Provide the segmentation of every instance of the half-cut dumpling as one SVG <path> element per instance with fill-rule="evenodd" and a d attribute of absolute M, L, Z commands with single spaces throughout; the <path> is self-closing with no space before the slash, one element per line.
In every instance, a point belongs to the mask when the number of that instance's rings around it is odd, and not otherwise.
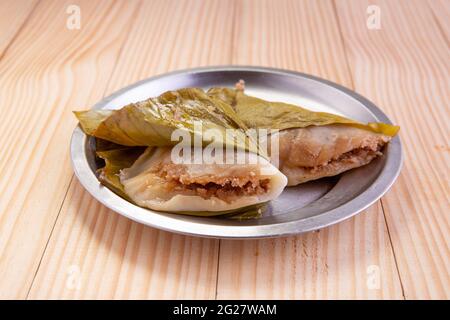
<path fill-rule="evenodd" d="M 152 209 L 162 211 L 180 212 L 185 211 L 224 211 L 233 210 L 272 200 L 280 195 L 287 183 L 287 178 L 276 168 L 266 160 L 252 153 L 239 152 L 245 153 L 247 160 L 245 164 L 196 164 L 174 163 L 171 159 L 171 148 L 148 148 L 130 168 L 121 170 L 120 180 L 124 187 L 125 193 L 138 205 Z"/>
<path fill-rule="evenodd" d="M 288 177 L 288 185 L 291 186 L 308 181 L 339 174 L 345 171 L 365 165 L 372 161 L 375 158 L 382 155 L 381 151 L 384 145 L 390 141 L 391 137 L 389 136 L 350 126 L 335 124 L 336 125 L 314 126 L 284 130 L 278 133 L 279 141 L 279 170 Z"/>

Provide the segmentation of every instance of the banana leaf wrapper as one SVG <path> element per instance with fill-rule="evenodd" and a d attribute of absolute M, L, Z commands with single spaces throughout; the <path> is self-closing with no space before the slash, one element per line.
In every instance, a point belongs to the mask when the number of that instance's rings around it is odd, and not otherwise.
<path fill-rule="evenodd" d="M 212 88 L 206 93 L 212 98 L 220 100 L 233 107 L 237 115 L 244 123 L 249 128 L 255 128 L 276 129 L 281 130 L 295 128 L 304 128 L 310 126 L 321 126 L 333 124 L 339 124 L 351 126 L 390 136 L 395 136 L 399 130 L 398 126 L 382 123 L 369 123 L 365 124 L 360 122 L 337 115 L 324 112 L 315 112 L 290 104 L 279 102 L 274 102 L 268 101 L 247 95 L 241 90 L 226 88 Z"/>
<path fill-rule="evenodd" d="M 123 186 L 120 181 L 119 176 L 120 170 L 131 167 L 140 155 L 145 151 L 146 147 L 130 147 L 117 144 L 102 139 L 96 138 L 96 155 L 106 163 L 103 167 L 97 170 L 98 177 L 101 183 L 109 188 L 117 194 L 129 201 L 132 201 L 125 192 Z"/>
<path fill-rule="evenodd" d="M 223 211 L 179 211 L 175 213 L 177 214 L 208 217 L 218 217 L 236 220 L 248 220 L 260 218 L 264 213 L 267 209 L 268 203 L 260 203 L 254 205 L 241 208 L 233 210 Z"/>
<path fill-rule="evenodd" d="M 206 95 L 203 90 L 195 88 L 188 88 L 175 91 L 169 91 L 157 97 L 130 104 L 118 110 L 98 110 L 78 111 L 74 112 L 80 123 L 81 127 L 86 134 L 125 146 L 174 146 L 180 141 L 172 141 L 171 136 L 175 129 L 188 133 L 191 137 L 191 144 L 195 141 L 200 141 L 205 145 L 212 143 L 218 143 L 253 152 L 263 154 L 254 140 L 245 134 L 247 129 L 244 123 L 236 114 L 233 108 L 222 100 Z M 222 141 L 213 141 L 207 140 L 203 133 L 209 130 L 215 130 L 221 133 Z M 197 121 L 202 124 L 201 133 L 193 123 Z M 225 129 L 235 129 L 230 131 Z"/>

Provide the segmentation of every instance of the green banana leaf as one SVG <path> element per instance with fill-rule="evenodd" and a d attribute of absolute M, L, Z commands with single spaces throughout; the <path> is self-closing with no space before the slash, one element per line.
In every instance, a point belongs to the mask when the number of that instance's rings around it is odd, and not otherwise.
<path fill-rule="evenodd" d="M 211 217 L 215 217 L 219 216 L 223 218 L 238 220 L 246 220 L 255 219 L 261 217 L 266 210 L 268 203 L 261 203 L 241 208 L 232 210 L 222 211 L 179 211 L 175 214 L 190 215 L 194 216 Z"/>
<path fill-rule="evenodd" d="M 205 139 L 203 134 L 206 130 L 213 129 L 217 130 L 225 140 L 221 145 L 230 144 L 234 147 L 258 153 L 258 147 L 252 138 L 247 136 L 245 124 L 237 116 L 232 107 L 221 100 L 210 97 L 201 89 L 193 88 L 188 88 L 175 91 L 169 91 L 155 98 L 151 98 L 144 101 L 130 104 L 118 110 L 98 110 L 78 111 L 74 112 L 84 132 L 89 135 L 126 146 L 174 146 L 180 141 L 171 141 L 171 134 L 176 128 L 191 135 L 191 143 L 196 139 L 206 145 L 213 142 Z M 202 132 L 194 126 L 194 121 L 202 122 Z M 225 129 L 236 129 L 231 131 Z"/>
<path fill-rule="evenodd" d="M 131 167 L 140 155 L 145 151 L 146 147 L 130 147 L 116 144 L 102 139 L 96 138 L 96 156 L 103 159 L 105 163 L 104 167 L 97 170 L 98 177 L 101 183 L 109 188 L 117 194 L 129 201 L 132 201 L 125 192 L 123 186 L 120 181 L 119 176 L 120 170 Z"/>
<path fill-rule="evenodd" d="M 238 116 L 248 128 L 259 128 L 276 129 L 280 130 L 292 128 L 302 128 L 314 125 L 319 126 L 333 124 L 342 124 L 351 126 L 390 136 L 395 136 L 399 130 L 398 126 L 381 123 L 369 123 L 365 124 L 341 116 L 323 112 L 315 112 L 290 104 L 279 102 L 271 102 L 244 94 L 242 90 L 226 88 L 211 88 L 207 93 L 211 98 L 218 99 L 232 106 L 236 112 Z"/>

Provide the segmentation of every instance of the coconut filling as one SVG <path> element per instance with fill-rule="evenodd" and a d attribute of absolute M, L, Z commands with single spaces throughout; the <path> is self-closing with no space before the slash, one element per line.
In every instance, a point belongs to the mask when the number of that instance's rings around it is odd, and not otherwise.
<path fill-rule="evenodd" d="M 271 200 L 280 194 L 287 182 L 287 178 L 268 162 L 264 160 L 261 164 L 232 165 L 220 164 L 175 164 L 170 161 L 170 152 L 162 152 L 158 151 L 151 155 L 147 155 L 146 161 L 139 159 L 131 168 L 122 170 L 120 177 L 126 193 L 135 202 L 139 205 L 156 210 L 169 211 L 222 211 L 231 210 Z"/>

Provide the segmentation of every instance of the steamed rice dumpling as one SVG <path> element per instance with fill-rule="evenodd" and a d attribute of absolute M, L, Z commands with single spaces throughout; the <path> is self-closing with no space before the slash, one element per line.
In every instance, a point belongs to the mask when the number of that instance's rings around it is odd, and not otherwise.
<path fill-rule="evenodd" d="M 238 116 L 248 128 L 260 128 L 281 130 L 277 133 L 279 145 L 279 152 L 276 159 L 280 170 L 287 176 L 289 187 L 308 181 L 339 174 L 345 171 L 367 164 L 377 157 L 382 155 L 382 149 L 398 131 L 400 127 L 382 123 L 371 123 L 365 124 L 340 116 L 323 112 L 314 112 L 300 107 L 285 103 L 268 101 L 244 94 L 244 83 L 240 80 L 235 89 L 225 88 L 211 88 L 207 94 L 232 106 Z"/>
<path fill-rule="evenodd" d="M 224 162 L 207 164 L 181 163 L 174 163 L 171 156 L 171 148 L 154 148 L 150 147 L 140 156 L 130 168 L 120 170 L 120 180 L 127 195 L 132 201 L 141 206 L 156 210 L 175 212 L 194 212 L 199 211 L 222 212 L 250 206 L 272 200 L 279 196 L 286 185 L 287 179 L 281 172 L 266 160 L 252 153 L 245 153 L 249 160 L 240 165 L 236 160 L 231 165 Z"/>

